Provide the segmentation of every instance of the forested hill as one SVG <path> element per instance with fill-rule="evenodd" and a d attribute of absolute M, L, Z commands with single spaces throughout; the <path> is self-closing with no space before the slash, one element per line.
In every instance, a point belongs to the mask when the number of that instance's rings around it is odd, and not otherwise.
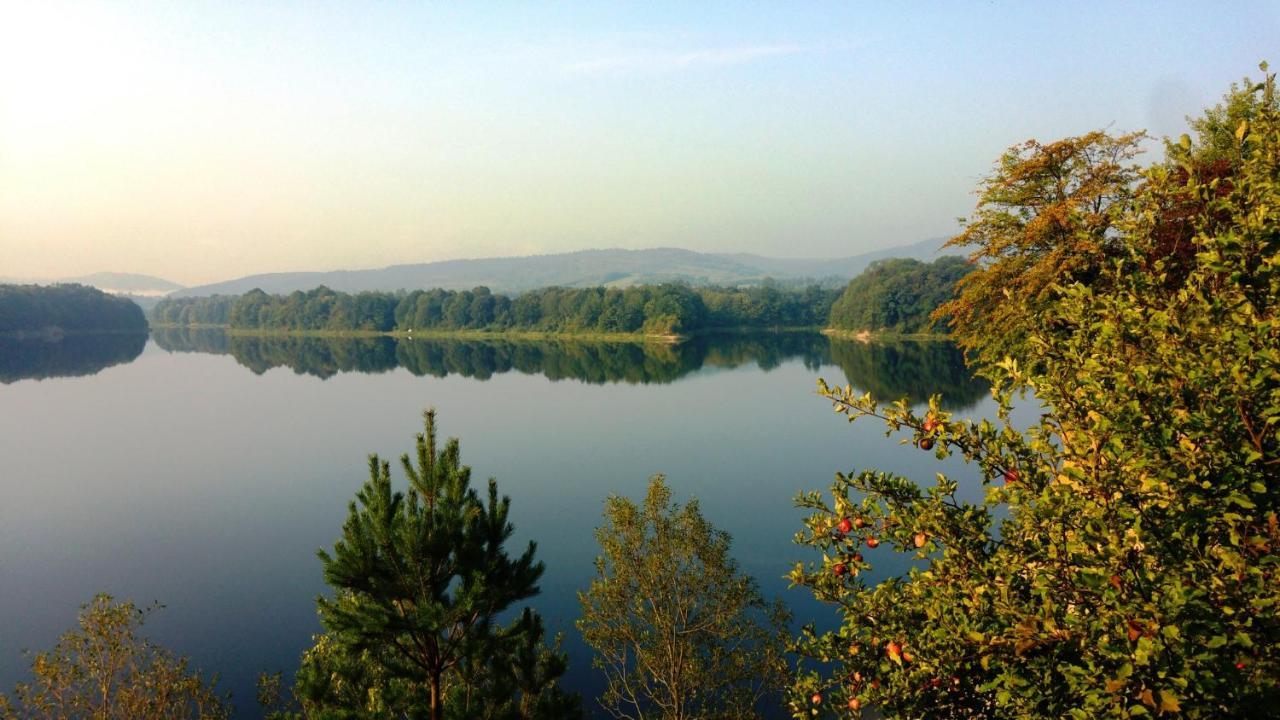
<path fill-rule="evenodd" d="M 147 332 L 148 324 L 141 308 L 129 299 L 113 296 L 91 287 L 72 284 L 49 286 L 27 285 L 0 285 L 0 334 L 55 332 Z"/>
<path fill-rule="evenodd" d="M 164 298 L 152 313 L 153 322 L 167 326 L 225 326 L 235 329 L 280 332 L 381 332 L 440 331 L 529 332 L 567 334 L 685 334 L 711 329 L 800 327 L 907 334 L 944 332 L 929 316 L 941 304 L 953 297 L 957 281 L 973 269 L 963 258 L 949 255 L 929 264 L 905 257 L 877 261 L 840 291 L 815 284 L 796 290 L 771 283 L 750 287 L 691 286 L 678 283 L 610 288 L 543 288 L 512 296 L 482 286 L 460 291 L 439 288 L 409 292 L 340 292 L 326 286 L 287 294 L 271 294 L 258 289 L 239 295 Z"/>
<path fill-rule="evenodd" d="M 717 328 L 821 327 L 826 325 L 831 305 L 840 291 L 813 286 L 800 290 L 788 290 L 769 285 L 746 288 L 692 287 L 678 284 L 616 288 L 544 288 L 513 297 L 481 287 L 462 291 L 439 289 L 406 293 L 341 293 L 326 287 L 276 296 L 257 289 L 240 296 L 216 296 L 201 298 L 165 298 L 154 310 L 151 317 L 159 325 L 221 325 L 248 330 L 323 332 L 460 331 L 632 334 L 668 335 Z"/>
<path fill-rule="evenodd" d="M 324 287 L 343 292 L 381 291 L 388 292 L 426 288 L 461 290 L 484 286 L 496 293 L 517 293 L 545 287 L 625 287 L 633 285 L 678 282 L 694 285 L 730 285 L 757 284 L 767 277 L 790 284 L 806 284 L 810 280 L 830 279 L 833 285 L 842 285 L 876 260 L 888 257 L 908 257 L 929 260 L 936 257 L 943 240 L 933 239 L 912 244 L 848 257 L 828 259 L 772 258 L 748 254 L 712 254 L 673 248 L 637 250 L 607 249 L 523 257 L 472 259 L 394 266 L 378 269 L 263 274 L 176 291 L 174 297 L 241 295 L 256 288 L 275 295 Z"/>
<path fill-rule="evenodd" d="M 877 262 L 850 282 L 832 308 L 830 316 L 830 328 L 855 332 L 938 333 L 946 331 L 944 325 L 931 319 L 933 311 L 954 296 L 957 282 L 974 269 L 963 257 L 945 255 L 930 264 L 911 259 L 890 259 Z"/>

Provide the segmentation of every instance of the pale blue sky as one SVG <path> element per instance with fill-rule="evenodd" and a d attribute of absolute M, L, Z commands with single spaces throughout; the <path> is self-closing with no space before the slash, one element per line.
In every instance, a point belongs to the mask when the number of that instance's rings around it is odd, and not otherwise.
<path fill-rule="evenodd" d="M 273 270 L 320 269 L 609 247 L 671 246 L 785 256 L 839 256 L 951 233 L 973 204 L 972 188 L 1004 147 L 1027 138 L 1051 139 L 1100 127 L 1171 134 L 1265 58 L 1279 63 L 1280 7 L 1277 3 L 491 3 L 36 3 L 0 1 L 0 276 L 55 277 L 105 270 L 147 272 L 190 284 Z"/>

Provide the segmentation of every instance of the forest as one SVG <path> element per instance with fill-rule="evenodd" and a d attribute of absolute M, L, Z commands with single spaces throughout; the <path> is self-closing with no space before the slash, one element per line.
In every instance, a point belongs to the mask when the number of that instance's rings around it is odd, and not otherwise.
<path fill-rule="evenodd" d="M 0 334 L 30 334 L 54 332 L 147 332 L 148 324 L 142 309 L 131 300 L 110 295 L 94 288 L 81 285 L 68 284 L 50 286 L 28 285 L 0 285 Z"/>
<path fill-rule="evenodd" d="M 331 332 L 483 331 L 490 332 L 518 331 L 565 334 L 628 334 L 673 335 L 720 328 L 815 328 L 824 325 L 838 292 L 815 285 L 799 290 L 784 290 L 772 284 L 742 288 L 692 287 L 675 283 L 614 288 L 544 288 L 509 297 L 483 287 L 462 291 L 437 289 L 395 293 L 365 292 L 350 294 L 322 288 L 280 296 L 254 290 L 243 295 L 164 299 L 153 311 L 152 320 L 159 325 L 221 325 L 244 330 Z"/>
<path fill-rule="evenodd" d="M 850 282 L 831 308 L 829 327 L 838 330 L 897 333 L 902 334 L 925 334 L 946 332 L 946 318 L 934 317 L 935 310 L 953 296 L 957 282 L 974 268 L 964 258 L 957 256 L 944 256 L 931 263 L 899 258 L 878 261 Z"/>
<path fill-rule="evenodd" d="M 911 334 L 944 332 L 945 321 L 930 317 L 939 305 L 952 298 L 957 281 L 973 268 L 961 257 L 949 256 L 928 264 L 906 258 L 878 261 L 839 291 L 815 285 L 787 290 L 775 284 L 744 287 L 692 287 L 681 284 L 639 285 L 626 288 L 543 288 L 511 297 L 480 287 L 464 291 L 436 289 L 394 293 L 342 293 L 323 287 L 276 296 L 255 290 L 240 296 L 164 298 L 152 312 L 152 321 L 161 326 L 226 326 L 234 329 L 288 332 L 507 332 L 512 331 L 557 334 L 620 334 L 673 335 L 720 329 L 814 328 Z"/>

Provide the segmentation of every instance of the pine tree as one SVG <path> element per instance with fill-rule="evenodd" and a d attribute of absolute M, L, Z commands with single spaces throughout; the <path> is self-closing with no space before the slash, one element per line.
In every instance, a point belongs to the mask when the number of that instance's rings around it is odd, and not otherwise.
<path fill-rule="evenodd" d="M 470 468 L 461 464 L 458 440 L 450 439 L 441 452 L 437 447 L 435 411 L 425 412 L 425 432 L 416 436 L 416 463 L 406 454 L 400 459 L 410 485 L 406 492 L 392 490 L 390 464 L 373 455 L 369 461 L 370 476 L 351 505 L 342 535 L 331 553 L 320 551 L 326 582 L 338 592 L 335 598 L 318 600 L 322 623 L 344 652 L 372 660 L 388 678 L 425 688 L 430 720 L 445 718 L 445 700 L 467 684 L 467 665 L 482 652 L 514 657 L 522 639 L 528 639 L 520 620 L 507 628 L 496 624 L 496 616 L 512 605 L 536 594 L 544 566 L 534 560 L 535 544 L 531 542 L 520 556 L 512 559 L 503 547 L 514 531 L 508 520 L 509 497 L 499 498 L 495 480 L 489 480 L 487 502 L 470 486 Z"/>

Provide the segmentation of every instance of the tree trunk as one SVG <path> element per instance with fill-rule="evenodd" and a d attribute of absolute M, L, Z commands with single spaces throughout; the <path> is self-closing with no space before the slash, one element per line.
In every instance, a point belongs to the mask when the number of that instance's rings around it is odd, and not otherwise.
<path fill-rule="evenodd" d="M 440 674 L 437 672 L 432 672 L 430 680 L 430 720 L 442 720 L 442 704 L 440 694 Z"/>

